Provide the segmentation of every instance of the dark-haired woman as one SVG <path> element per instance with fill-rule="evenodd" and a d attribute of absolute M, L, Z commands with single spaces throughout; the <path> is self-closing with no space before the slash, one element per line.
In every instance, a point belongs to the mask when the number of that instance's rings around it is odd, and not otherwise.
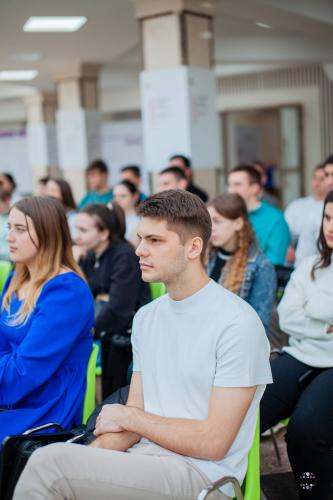
<path fill-rule="evenodd" d="M 71 187 L 69 183 L 63 179 L 55 178 L 57 179 L 49 179 L 46 184 L 45 195 L 53 197 L 57 199 L 61 202 L 65 209 L 72 239 L 74 242 L 75 236 L 75 226 L 77 213 L 77 209 Z"/>
<path fill-rule="evenodd" d="M 207 205 L 212 221 L 212 231 L 208 265 L 207 269 L 210 277 L 245 300 L 255 309 L 263 323 L 267 333 L 269 325 L 276 289 L 276 277 L 274 267 L 259 249 L 250 223 L 248 218 L 246 205 L 242 198 L 236 194 L 226 193 L 218 196 Z"/>
<path fill-rule="evenodd" d="M 125 240 L 125 220 L 123 210 L 115 203 L 110 203 L 109 206 L 96 204 L 87 206 L 78 213 L 76 224 L 76 243 L 81 253 L 79 263 L 87 279 L 95 299 L 100 303 L 99 311 L 95 319 L 95 332 L 98 337 L 102 331 L 118 332 L 129 327 L 135 311 L 150 300 L 148 285 L 142 282 L 138 259 L 131 244 Z"/>
<path fill-rule="evenodd" d="M 138 203 L 140 195 L 139 191 L 133 183 L 129 181 L 125 180 L 115 186 L 113 191 L 114 195 L 114 198 L 117 203 L 123 210 L 125 214 L 126 227 L 125 238 L 129 241 L 136 247 L 139 243 L 136 230 L 139 222 L 139 218 L 136 212 L 136 207 Z"/>
<path fill-rule="evenodd" d="M 267 387 L 261 403 L 261 430 L 265 431 L 283 419 L 290 418 L 286 436 L 288 454 L 298 487 L 301 499 L 328 500 L 333 498 L 333 313 L 333 264 L 332 260 L 333 242 L 333 190 L 325 198 L 323 216 L 318 243 L 319 255 L 305 258 L 293 273 L 278 308 L 281 329 L 289 335 L 289 346 L 284 348 L 282 355 L 271 363 L 274 384 Z"/>
<path fill-rule="evenodd" d="M 94 320 L 93 297 L 79 267 L 74 261 L 69 230 L 64 209 L 58 201 L 48 197 L 32 197 L 18 202 L 10 209 L 8 221 L 8 241 L 11 260 L 15 263 L 15 269 L 6 282 L 1 299 L 0 334 L 0 444 L 6 435 L 20 434 L 30 428 L 55 421 L 67 429 L 82 422 L 82 411 L 86 380 L 86 370 L 92 346 L 92 330 Z"/>

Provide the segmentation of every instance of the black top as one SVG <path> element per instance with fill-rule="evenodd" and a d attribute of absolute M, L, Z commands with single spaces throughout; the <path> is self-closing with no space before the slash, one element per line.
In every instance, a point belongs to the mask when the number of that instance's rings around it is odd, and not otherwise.
<path fill-rule="evenodd" d="M 187 192 L 188 191 L 196 195 L 200 198 L 201 198 L 204 203 L 206 203 L 208 200 L 208 194 L 200 188 L 192 183 L 190 183 L 187 188 Z"/>
<path fill-rule="evenodd" d="M 95 323 L 95 335 L 99 336 L 102 331 L 113 332 L 118 332 L 130 327 L 134 314 L 137 309 L 151 300 L 149 288 L 148 284 L 143 282 L 141 278 L 141 273 L 137 257 L 132 246 L 127 242 L 116 244 L 111 244 L 98 259 L 93 252 L 88 253 L 87 258 L 81 259 L 79 263 L 86 277 L 94 298 L 101 294 L 108 294 L 109 299 L 108 302 L 101 302 L 96 312 Z"/>
<path fill-rule="evenodd" d="M 209 275 L 214 281 L 219 282 L 221 276 L 222 270 L 224 267 L 227 261 L 230 257 L 233 254 L 221 248 L 216 252 L 216 257 L 214 265 L 212 269 L 210 270 Z"/>

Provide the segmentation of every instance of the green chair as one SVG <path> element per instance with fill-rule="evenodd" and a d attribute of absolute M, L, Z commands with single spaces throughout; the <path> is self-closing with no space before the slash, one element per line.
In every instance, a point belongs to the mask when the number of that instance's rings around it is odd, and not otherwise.
<path fill-rule="evenodd" d="M 10 272 L 12 268 L 12 266 L 11 262 L 4 260 L 0 260 L 0 292 L 2 292 L 4 286 Z"/>
<path fill-rule="evenodd" d="M 165 287 L 164 283 L 160 282 L 156 282 L 152 283 L 149 283 L 150 291 L 152 300 L 154 300 L 167 293 L 166 287 Z"/>
<path fill-rule="evenodd" d="M 89 417 L 93 411 L 95 407 L 96 382 L 96 374 L 95 372 L 96 368 L 96 364 L 98 352 L 98 346 L 94 344 L 91 353 L 88 364 L 86 378 L 86 388 L 83 407 L 83 424 L 87 424 L 86 423 Z"/>
<path fill-rule="evenodd" d="M 260 424 L 260 418 L 258 417 L 254 436 L 253 443 L 248 455 L 248 465 L 245 479 L 241 488 L 238 480 L 234 477 L 226 476 L 208 486 L 208 487 L 201 491 L 196 500 L 203 500 L 209 497 L 210 493 L 218 489 L 224 485 L 230 483 L 233 485 L 237 500 L 260 500 Z"/>

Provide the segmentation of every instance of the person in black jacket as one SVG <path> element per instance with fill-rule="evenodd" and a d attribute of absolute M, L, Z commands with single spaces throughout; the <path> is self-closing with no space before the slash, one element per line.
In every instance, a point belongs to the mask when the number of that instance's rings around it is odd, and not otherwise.
<path fill-rule="evenodd" d="M 76 227 L 77 231 L 75 253 L 79 263 L 85 275 L 95 300 L 95 336 L 99 337 L 102 332 L 119 332 L 130 327 L 135 311 L 150 300 L 148 284 L 142 282 L 138 259 L 131 244 L 125 240 L 125 218 L 122 209 L 113 202 L 109 209 L 106 205 L 93 204 L 86 207 L 79 212 L 77 216 Z"/>
<path fill-rule="evenodd" d="M 134 313 L 143 305 L 150 301 L 149 284 L 142 282 L 138 259 L 132 246 L 124 237 L 126 228 L 124 213 L 120 206 L 113 202 L 106 205 L 96 204 L 90 205 L 82 209 L 77 215 L 76 228 L 76 245 L 74 253 L 85 275 L 95 300 L 95 338 L 101 338 L 102 384 L 102 393 L 104 398 L 111 393 L 126 383 L 129 368 L 132 358 L 132 352 L 130 342 L 130 330 Z"/>
<path fill-rule="evenodd" d="M 169 167 L 176 167 L 182 169 L 188 181 L 188 186 L 187 184 L 186 190 L 198 196 L 202 199 L 205 204 L 208 200 L 208 194 L 198 186 L 193 183 L 193 172 L 190 158 L 180 154 L 176 154 L 169 158 Z"/>

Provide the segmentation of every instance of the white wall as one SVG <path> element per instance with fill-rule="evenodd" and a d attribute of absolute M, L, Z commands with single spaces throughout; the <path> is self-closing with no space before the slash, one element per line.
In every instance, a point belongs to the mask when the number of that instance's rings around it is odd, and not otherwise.
<path fill-rule="evenodd" d="M 0 171 L 11 173 L 14 177 L 18 186 L 17 189 L 19 193 L 24 194 L 31 193 L 33 189 L 32 180 L 32 172 L 28 162 L 28 155 L 26 133 L 24 129 L 20 130 L 15 129 L 11 130 L 0 130 Z"/>
<path fill-rule="evenodd" d="M 269 107 L 291 104 L 300 104 L 303 108 L 303 132 L 304 154 L 305 187 L 307 192 L 310 193 L 311 187 L 311 179 L 313 168 L 322 160 L 321 155 L 320 132 L 320 117 L 319 90 L 317 86 L 306 88 L 302 87 L 290 89 L 270 90 L 260 90 L 250 91 L 246 93 L 232 94 L 224 94 L 220 93 L 217 98 L 217 106 L 219 112 Z"/>

